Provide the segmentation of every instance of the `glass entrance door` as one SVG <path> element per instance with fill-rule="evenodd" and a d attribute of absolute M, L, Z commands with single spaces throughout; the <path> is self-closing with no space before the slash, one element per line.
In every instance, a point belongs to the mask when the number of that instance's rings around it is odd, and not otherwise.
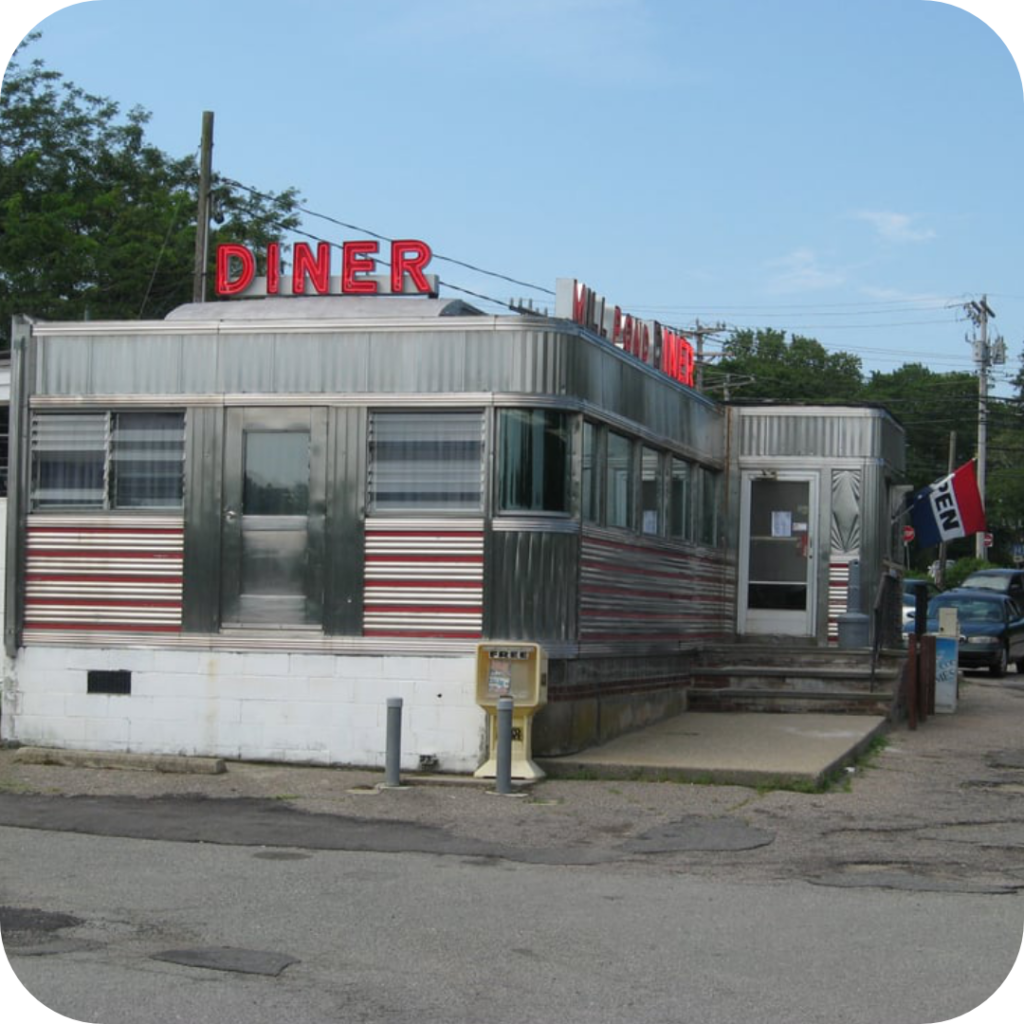
<path fill-rule="evenodd" d="M 227 418 L 223 525 L 224 583 L 222 618 L 225 625 L 270 628 L 320 627 L 322 618 L 326 413 L 321 409 L 231 409 Z"/>
<path fill-rule="evenodd" d="M 814 630 L 815 578 L 816 555 L 813 530 L 816 497 L 813 478 L 784 474 L 745 476 L 743 517 L 744 535 L 741 575 L 740 632 L 812 635 Z"/>

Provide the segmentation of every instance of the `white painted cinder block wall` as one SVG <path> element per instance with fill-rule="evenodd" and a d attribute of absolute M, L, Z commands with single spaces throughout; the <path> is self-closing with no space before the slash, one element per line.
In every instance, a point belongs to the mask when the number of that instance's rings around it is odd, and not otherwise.
<path fill-rule="evenodd" d="M 33 647 L 19 651 L 16 680 L 4 680 L 3 738 L 27 744 L 93 750 L 155 753 L 384 768 L 388 697 L 403 698 L 401 769 L 419 769 L 421 757 L 434 756 L 441 771 L 472 772 L 483 761 L 487 744 L 486 715 L 475 702 L 473 657 L 364 657 L 276 653 L 244 653 Z M 130 670 L 132 693 L 125 696 L 86 693 L 88 670 Z"/>

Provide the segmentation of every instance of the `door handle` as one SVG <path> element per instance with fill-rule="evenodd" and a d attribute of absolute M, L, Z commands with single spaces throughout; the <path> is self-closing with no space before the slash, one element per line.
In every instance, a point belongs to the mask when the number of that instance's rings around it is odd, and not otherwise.
<path fill-rule="evenodd" d="M 224 512 L 224 517 L 225 521 L 230 522 L 234 522 L 238 517 L 237 510 L 229 509 Z"/>

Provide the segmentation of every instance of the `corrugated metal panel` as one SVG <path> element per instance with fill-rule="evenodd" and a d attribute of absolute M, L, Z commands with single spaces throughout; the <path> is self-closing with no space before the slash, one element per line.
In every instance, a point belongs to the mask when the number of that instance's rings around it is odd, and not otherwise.
<path fill-rule="evenodd" d="M 567 528 L 545 533 L 542 525 L 530 529 L 493 531 L 489 541 L 486 589 L 487 625 L 487 636 L 528 640 L 542 643 L 576 641 L 578 626 L 578 587 L 580 542 L 578 526 L 571 530 Z"/>
<path fill-rule="evenodd" d="M 882 439 L 881 446 L 882 457 L 887 465 L 893 468 L 897 473 L 902 474 L 905 470 L 906 448 L 906 435 L 902 427 L 889 417 L 885 417 L 882 421 L 881 426 Z"/>
<path fill-rule="evenodd" d="M 112 394 L 126 393 L 153 394 L 177 393 L 181 391 L 182 341 L 180 336 L 152 336 L 140 332 L 137 336 L 110 338 L 102 345 L 92 345 L 92 384 L 94 389 Z"/>
<path fill-rule="evenodd" d="M 183 585 L 183 629 L 195 632 L 213 632 L 219 627 L 221 586 L 221 535 L 223 491 L 222 455 L 224 440 L 224 410 L 217 408 L 189 409 L 187 418 L 185 471 L 187 475 L 184 493 L 185 546 L 189 556 L 184 566 L 185 574 Z"/>
<path fill-rule="evenodd" d="M 221 351 L 215 335 L 207 334 L 184 336 L 181 346 L 181 368 L 177 378 L 180 383 L 180 393 L 188 395 L 208 394 L 216 390 L 213 385 L 217 379 L 217 366 Z"/>
<path fill-rule="evenodd" d="M 272 393 L 278 391 L 274 377 L 276 362 L 276 337 L 272 334 L 261 333 L 241 335 L 230 334 L 218 336 L 215 341 L 219 351 L 218 356 L 217 379 L 208 383 L 205 391 L 236 393 Z"/>
<path fill-rule="evenodd" d="M 580 643 L 628 642 L 639 643 L 699 643 L 725 639 L 731 634 L 732 598 L 732 576 L 722 556 L 675 548 L 649 540 L 621 540 L 605 531 L 586 529 L 583 536 L 580 587 Z"/>
<path fill-rule="evenodd" d="M 581 343 L 568 349 L 566 373 L 566 392 L 581 398 L 598 415 L 651 439 L 670 439 L 676 448 L 697 459 L 717 463 L 724 458 L 725 415 L 722 409 L 652 370 L 607 347 L 589 339 L 581 339 Z"/>
<path fill-rule="evenodd" d="M 76 338 L 53 337 L 38 341 L 34 393 L 61 395 L 80 395 L 93 393 L 91 366 L 92 346 Z"/>
<path fill-rule="evenodd" d="M 363 633 L 367 636 L 421 636 L 479 638 L 482 634 L 484 539 L 482 520 L 434 520 L 383 519 L 366 521 L 364 616 Z"/>
<path fill-rule="evenodd" d="M 369 367 L 370 335 L 357 336 L 346 335 L 315 339 L 322 345 L 322 355 L 320 359 L 323 374 L 322 389 L 325 393 L 348 394 L 363 394 L 369 390 Z"/>
<path fill-rule="evenodd" d="M 292 338 L 283 335 L 275 337 L 274 360 L 272 378 L 278 391 L 289 393 L 317 393 L 324 391 L 324 361 L 327 339 L 315 336 L 301 336 Z"/>
<path fill-rule="evenodd" d="M 791 413 L 743 408 L 739 410 L 740 418 L 739 440 L 741 457 L 780 457 L 814 459 L 857 458 L 881 458 L 887 447 L 889 456 L 895 456 L 899 446 L 899 433 L 890 433 L 895 424 L 880 410 L 866 409 L 846 409 L 834 410 L 796 409 Z"/>
<path fill-rule="evenodd" d="M 438 335 L 425 330 L 422 334 L 386 333 L 374 335 L 368 349 L 369 389 L 385 393 L 428 393 L 464 390 L 464 357 L 466 338 L 461 332 Z"/>
<path fill-rule="evenodd" d="M 529 331 L 508 336 L 494 335 L 494 343 L 507 346 L 509 363 L 507 384 L 503 390 L 527 393 L 559 394 L 564 392 L 566 338 L 552 332 L 540 331 Z"/>
<path fill-rule="evenodd" d="M 362 632 L 364 588 L 364 518 L 366 483 L 366 411 L 360 408 L 331 409 L 328 427 L 328 487 L 324 576 L 324 630 L 330 634 L 356 635 Z"/>
<path fill-rule="evenodd" d="M 240 396 L 261 395 L 262 401 L 286 404 L 290 395 L 350 401 L 357 395 L 408 396 L 410 400 L 518 395 L 555 396 L 586 405 L 650 437 L 660 436 L 708 461 L 722 459 L 723 415 L 716 406 L 613 348 L 572 328 L 545 330 L 513 318 L 474 320 L 470 318 L 449 324 L 412 320 L 403 324 L 322 324 L 315 326 L 262 323 L 194 325 L 192 334 L 181 334 L 182 325 L 155 321 L 144 330 L 111 324 L 107 335 L 99 324 L 41 326 L 34 340 L 39 353 L 36 396 L 43 405 L 62 395 L 87 400 L 92 396 L 139 404 L 149 395 L 168 401 L 181 394 L 189 404 L 202 404 L 223 395 L 235 402 Z"/>
<path fill-rule="evenodd" d="M 178 517 L 49 517 L 29 517 L 26 542 L 25 611 L 26 636 L 31 630 L 122 631 L 134 633 L 180 632 L 182 603 L 183 523 Z"/>

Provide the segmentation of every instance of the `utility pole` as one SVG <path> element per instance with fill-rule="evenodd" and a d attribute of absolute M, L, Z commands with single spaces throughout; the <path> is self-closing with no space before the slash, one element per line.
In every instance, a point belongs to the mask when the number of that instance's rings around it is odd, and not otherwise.
<path fill-rule="evenodd" d="M 206 293 L 206 275 L 210 213 L 210 191 L 211 187 L 214 113 L 206 110 L 203 114 L 201 144 L 200 169 L 193 282 L 193 302 L 201 303 L 205 301 Z"/>
<path fill-rule="evenodd" d="M 721 323 L 713 327 L 705 327 L 701 325 L 699 320 L 695 320 L 695 327 L 690 330 L 683 329 L 683 335 L 693 335 L 696 339 L 694 379 L 694 388 L 699 393 L 703 393 L 704 345 L 704 336 L 723 332 L 727 329 L 725 324 Z M 726 392 L 726 401 L 728 398 L 728 392 Z"/>
<path fill-rule="evenodd" d="M 988 320 L 996 316 L 987 302 L 987 296 L 983 295 L 980 302 L 972 301 L 966 304 L 964 308 L 979 332 L 979 336 L 972 340 L 975 364 L 978 372 L 978 430 L 977 479 L 979 492 L 984 506 L 986 498 L 987 434 L 988 408 L 988 376 L 991 365 L 1005 361 L 1005 345 L 1000 337 L 991 348 L 988 339 Z M 977 533 L 975 555 L 979 560 L 988 560 L 984 533 Z"/>

